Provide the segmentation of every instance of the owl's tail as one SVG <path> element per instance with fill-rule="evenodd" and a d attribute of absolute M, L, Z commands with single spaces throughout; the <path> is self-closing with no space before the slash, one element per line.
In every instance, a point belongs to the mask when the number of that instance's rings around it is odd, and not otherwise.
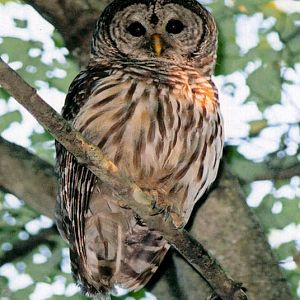
<path fill-rule="evenodd" d="M 121 208 L 111 193 L 98 184 L 90 200 L 89 210 L 85 220 L 85 228 L 84 232 L 85 242 L 86 261 L 80 275 L 88 284 L 96 290 L 103 293 L 113 292 L 117 292 L 118 288 L 133 290 L 137 290 L 143 287 L 149 280 L 155 272 L 162 261 L 169 248 L 169 244 L 163 238 L 160 233 L 149 229 L 145 223 L 133 213 L 131 209 Z"/>

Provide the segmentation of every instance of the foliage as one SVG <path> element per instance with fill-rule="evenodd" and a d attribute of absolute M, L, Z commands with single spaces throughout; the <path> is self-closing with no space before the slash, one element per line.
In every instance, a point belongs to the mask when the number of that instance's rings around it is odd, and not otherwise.
<path fill-rule="evenodd" d="M 224 157 L 234 174 L 240 179 L 245 191 L 249 196 L 249 205 L 254 206 L 254 210 L 269 237 L 271 243 L 292 287 L 295 299 L 300 299 L 297 294 L 300 278 L 300 240 L 291 234 L 293 230 L 299 233 L 300 181 L 298 175 L 279 179 L 274 179 L 279 171 L 299 164 L 299 140 L 300 105 L 295 101 L 297 90 L 299 96 L 300 60 L 300 12 L 286 12 L 274 1 L 264 0 L 230 1 L 212 0 L 206 2 L 216 18 L 220 34 L 218 60 L 216 72 L 219 83 L 221 98 L 230 100 L 230 105 L 240 108 L 240 115 L 225 114 L 226 122 L 233 127 L 238 118 L 242 119 L 239 124 L 247 121 L 248 130 L 235 135 L 228 132 L 227 145 Z M 38 89 L 53 88 L 65 93 L 78 68 L 65 48 L 61 36 L 55 30 L 49 39 L 61 55 L 49 57 L 49 51 L 43 42 L 29 38 L 25 39 L 17 36 L 3 36 L 0 40 L 0 54 L 12 64 L 27 81 Z M 40 245 L 28 253 L 15 259 L 11 263 L 19 274 L 28 274 L 33 281 L 26 287 L 15 290 L 9 284 L 8 275 L 0 268 L 0 296 L 14 299 L 27 299 L 35 290 L 38 284 L 42 282 L 49 288 L 59 282 L 66 288 L 61 292 L 54 292 L 51 299 L 86 299 L 78 294 L 67 293 L 73 282 L 66 264 L 65 244 L 58 236 L 54 235 L 49 237 L 50 244 Z M 39 215 L 21 202 L 1 193 L 0 202 L 0 258 L 11 250 L 11 246 L 28 239 L 38 233 L 30 233 L 32 220 L 39 220 Z M 0 122 L 0 133 L 4 135 L 9 133 L 15 123 L 23 123 L 23 117 L 19 110 L 14 107 L 8 94 L 0 87 L 0 109 L 4 108 Z M 35 128 L 28 137 L 30 149 L 42 157 L 53 162 L 53 142 L 51 136 L 40 128 Z M 30 20 L 14 18 L 15 27 L 25 31 Z M 255 116 L 248 117 L 246 111 L 251 106 L 256 108 Z M 131 296 L 141 300 L 144 296 L 144 290 L 139 293 Z M 257 188 L 263 185 L 271 186 L 266 192 Z M 281 238 L 274 241 L 274 236 L 281 231 Z M 37 221 L 36 228 L 43 226 Z M 268 182 L 258 182 L 262 178 Z M 38 263 L 36 257 L 43 258 Z M 68 296 L 63 296 L 66 291 Z"/>

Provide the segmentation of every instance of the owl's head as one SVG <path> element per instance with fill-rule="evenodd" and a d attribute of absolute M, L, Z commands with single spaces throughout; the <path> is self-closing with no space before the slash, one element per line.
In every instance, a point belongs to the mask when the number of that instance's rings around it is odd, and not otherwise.
<path fill-rule="evenodd" d="M 187 64 L 191 66 L 199 68 L 211 66 L 212 70 L 215 61 L 217 38 L 217 31 L 215 23 L 210 13 L 201 5 L 195 0 L 115 0 L 103 12 L 98 22 L 94 33 L 92 45 L 92 58 L 96 59 L 101 63 L 109 64 L 115 62 L 155 61 L 159 63 L 165 62 L 178 65 Z"/>

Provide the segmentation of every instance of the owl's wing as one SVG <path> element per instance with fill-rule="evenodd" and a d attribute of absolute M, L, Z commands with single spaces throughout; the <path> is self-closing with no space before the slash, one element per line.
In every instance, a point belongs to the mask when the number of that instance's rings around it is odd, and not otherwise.
<path fill-rule="evenodd" d="M 70 244 L 70 253 L 72 264 L 72 270 L 75 277 L 85 284 L 84 278 L 80 278 L 81 261 L 77 256 L 85 257 L 85 248 L 83 244 L 84 240 L 84 216 L 87 211 L 92 191 L 96 181 L 96 177 L 84 166 L 79 164 L 74 156 L 64 148 L 61 144 L 56 141 L 55 145 L 56 149 L 56 170 L 58 174 L 59 182 L 59 191 L 56 204 L 55 216 L 58 229 L 63 238 Z M 87 101 L 93 87 L 93 83 L 98 79 L 106 77 L 107 73 L 103 70 L 88 69 L 79 73 L 70 86 L 62 112 L 62 116 L 68 121 L 72 121 L 76 116 L 81 108 Z"/>
<path fill-rule="evenodd" d="M 169 247 L 168 243 L 163 239 L 160 233 L 149 229 L 135 214 L 132 210 L 120 208 L 112 192 L 103 184 L 84 166 L 79 164 L 72 154 L 57 142 L 56 146 L 57 156 L 57 166 L 60 188 L 56 209 L 56 219 L 59 230 L 63 237 L 69 242 L 72 270 L 77 281 L 81 286 L 83 291 L 92 294 L 107 294 L 117 286 L 132 290 L 137 289 L 146 284 L 158 267 L 165 255 Z M 97 102 L 101 97 L 99 90 L 103 89 L 104 78 L 90 71 L 79 74 L 71 86 L 62 115 L 68 120 L 79 121 L 80 117 L 84 119 L 86 115 L 82 113 L 81 107 L 90 100 L 95 88 L 99 88 L 97 95 Z M 112 83 L 112 77 L 108 77 L 106 89 L 124 89 L 124 84 L 117 87 Z M 96 132 L 100 134 L 99 125 L 91 124 L 96 127 Z M 127 93 L 131 93 L 133 89 L 129 89 Z M 97 143 L 91 138 L 91 142 Z"/>

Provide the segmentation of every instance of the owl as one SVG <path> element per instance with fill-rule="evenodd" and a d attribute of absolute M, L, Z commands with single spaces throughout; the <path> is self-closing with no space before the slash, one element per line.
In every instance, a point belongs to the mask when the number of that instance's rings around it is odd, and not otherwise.
<path fill-rule="evenodd" d="M 90 141 L 99 147 L 108 158 L 116 164 L 120 171 L 133 181 L 147 194 L 152 197 L 155 211 L 169 217 L 178 229 L 187 223 L 194 206 L 216 177 L 223 146 L 223 127 L 217 91 L 211 79 L 216 59 L 217 31 L 212 15 L 195 0 L 115 0 L 103 12 L 96 25 L 92 40 L 90 60 L 85 70 L 79 73 L 70 87 L 63 110 L 63 117 L 67 120 Z M 72 271 L 77 282 L 85 294 L 106 299 L 119 288 L 136 291 L 145 285 L 158 268 L 170 246 L 161 233 L 148 227 L 141 217 L 129 208 L 118 206 L 118 200 L 112 191 L 60 144 L 56 142 L 57 166 L 60 188 L 56 209 L 56 218 L 59 231 L 69 244 Z"/>

